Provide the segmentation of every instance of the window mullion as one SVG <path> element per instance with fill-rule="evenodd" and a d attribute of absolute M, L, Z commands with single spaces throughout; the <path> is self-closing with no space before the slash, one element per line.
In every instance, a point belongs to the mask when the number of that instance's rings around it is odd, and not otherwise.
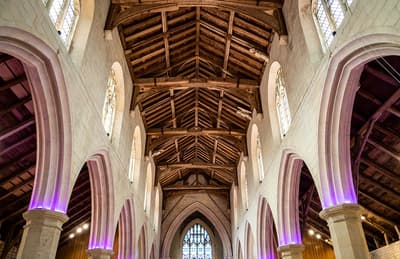
<path fill-rule="evenodd" d="M 336 24 L 333 17 L 332 16 L 331 10 L 329 6 L 328 5 L 326 0 L 321 0 L 323 6 L 326 14 L 326 16 L 330 25 L 332 32 L 336 32 Z"/>

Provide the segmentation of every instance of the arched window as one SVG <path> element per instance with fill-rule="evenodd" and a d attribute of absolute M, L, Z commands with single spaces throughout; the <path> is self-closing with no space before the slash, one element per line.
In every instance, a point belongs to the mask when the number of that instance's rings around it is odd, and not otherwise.
<path fill-rule="evenodd" d="M 131 151 L 130 162 L 129 169 L 128 178 L 131 183 L 133 183 L 134 179 L 135 168 L 136 160 L 136 146 L 135 136 L 132 141 L 132 146 Z"/>
<path fill-rule="evenodd" d="M 282 69 L 281 68 L 277 71 L 276 84 L 275 97 L 276 105 L 276 109 L 278 114 L 278 118 L 281 136 L 282 139 L 287 133 L 289 129 L 291 122 L 291 117 L 289 105 L 282 73 Z"/>
<path fill-rule="evenodd" d="M 259 181 L 262 182 L 264 178 L 264 171 L 263 158 L 262 154 L 261 143 L 260 137 L 258 134 L 256 141 L 256 146 L 257 162 L 259 177 Z"/>
<path fill-rule="evenodd" d="M 44 4 L 48 7 L 50 20 L 51 20 L 57 30 L 59 35 L 65 46 L 69 47 L 71 42 L 72 37 L 77 21 L 79 17 L 80 7 L 80 1 L 76 0 L 42 0 Z"/>
<path fill-rule="evenodd" d="M 114 122 L 116 107 L 116 87 L 117 85 L 115 73 L 113 69 L 112 69 L 108 80 L 108 84 L 105 97 L 103 108 L 102 119 L 104 128 L 108 137 L 111 139 L 113 126 Z"/>
<path fill-rule="evenodd" d="M 183 240 L 182 249 L 182 258 L 185 259 L 199 258 L 206 259 L 212 259 L 212 246 L 211 239 L 207 231 L 199 224 L 195 224 L 192 228 L 189 229 L 185 236 Z"/>
<path fill-rule="evenodd" d="M 248 208 L 248 186 L 246 174 L 246 170 L 245 163 L 243 162 L 241 163 L 240 174 L 240 189 L 242 201 L 242 204 L 243 208 L 247 210 Z"/>
<path fill-rule="evenodd" d="M 313 12 L 322 37 L 323 41 L 329 46 L 332 42 L 337 30 L 340 26 L 344 18 L 344 16 L 348 9 L 348 7 L 352 2 L 352 0 L 343 1 L 341 0 L 315 0 L 313 7 Z"/>
<path fill-rule="evenodd" d="M 150 162 L 147 167 L 146 174 L 146 179 L 144 197 L 144 211 L 145 211 L 148 216 L 150 212 L 151 199 L 152 189 L 152 170 Z"/>

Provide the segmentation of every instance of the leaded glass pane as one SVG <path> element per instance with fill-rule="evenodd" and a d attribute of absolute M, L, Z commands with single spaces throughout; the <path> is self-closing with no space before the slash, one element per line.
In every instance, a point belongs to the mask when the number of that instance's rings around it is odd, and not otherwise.
<path fill-rule="evenodd" d="M 256 151 L 257 155 L 257 163 L 258 167 L 259 179 L 261 181 L 263 181 L 264 177 L 264 172 L 263 159 L 262 155 L 261 142 L 259 134 L 257 137 Z"/>
<path fill-rule="evenodd" d="M 344 18 L 344 15 L 343 10 L 339 1 L 340 0 L 331 0 L 329 1 L 328 2 L 328 6 L 333 20 L 334 20 L 337 29 L 340 26 Z"/>
<path fill-rule="evenodd" d="M 327 45 L 330 45 L 334 38 L 333 31 L 329 22 L 329 20 L 326 12 L 322 2 L 323 1 L 319 0 L 317 1 L 316 12 L 316 16 L 320 29 L 325 41 L 326 41 Z"/>
<path fill-rule="evenodd" d="M 211 239 L 209 235 L 205 229 L 199 224 L 196 224 L 190 228 L 183 239 L 182 252 L 182 259 L 212 259 L 212 248 Z"/>
<path fill-rule="evenodd" d="M 77 17 L 77 13 L 74 6 L 74 1 L 72 0 L 70 0 L 63 20 L 62 25 L 60 29 L 60 36 L 62 40 L 65 44 L 68 44 L 68 41 L 71 33 L 75 24 L 75 21 Z"/>
<path fill-rule="evenodd" d="M 56 25 L 61 14 L 62 9 L 64 2 L 64 0 L 54 0 L 52 4 L 49 12 L 49 16 L 54 25 Z"/>

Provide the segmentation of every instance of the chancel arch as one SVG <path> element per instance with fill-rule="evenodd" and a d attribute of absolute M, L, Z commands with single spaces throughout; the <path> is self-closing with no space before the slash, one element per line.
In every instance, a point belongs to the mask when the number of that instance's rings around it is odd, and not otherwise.
<path fill-rule="evenodd" d="M 186 219 L 190 217 L 193 213 L 199 213 L 213 226 L 221 241 L 221 246 L 222 254 L 223 258 L 229 258 L 232 256 L 231 239 L 225 226 L 226 224 L 222 221 L 225 217 L 218 212 L 212 210 L 200 202 L 196 201 L 190 205 L 185 207 L 178 215 L 174 217 L 167 226 L 167 229 L 161 238 L 162 240 L 161 258 L 166 258 L 170 256 L 170 252 L 173 244 L 172 241 L 182 224 L 182 219 Z M 166 220 L 163 221 L 165 224 Z"/>

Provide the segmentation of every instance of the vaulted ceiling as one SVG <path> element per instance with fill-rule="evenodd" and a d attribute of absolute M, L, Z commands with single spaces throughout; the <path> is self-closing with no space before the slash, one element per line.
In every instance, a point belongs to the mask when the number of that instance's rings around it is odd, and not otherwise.
<path fill-rule="evenodd" d="M 122 1 L 112 0 L 105 29 L 118 28 L 126 59 L 129 66 L 135 89 L 131 108 L 138 106 L 141 111 L 147 134 L 146 153 L 152 155 L 157 165 L 156 182 L 160 182 L 165 191 L 193 190 L 202 189 L 214 190 L 227 189 L 232 183 L 237 181 L 236 167 L 241 153 L 247 154 L 246 145 L 246 132 L 253 109 L 260 111 L 259 85 L 269 54 L 270 44 L 276 32 L 282 36 L 287 33 L 282 17 L 282 0 L 260 1 Z"/>

